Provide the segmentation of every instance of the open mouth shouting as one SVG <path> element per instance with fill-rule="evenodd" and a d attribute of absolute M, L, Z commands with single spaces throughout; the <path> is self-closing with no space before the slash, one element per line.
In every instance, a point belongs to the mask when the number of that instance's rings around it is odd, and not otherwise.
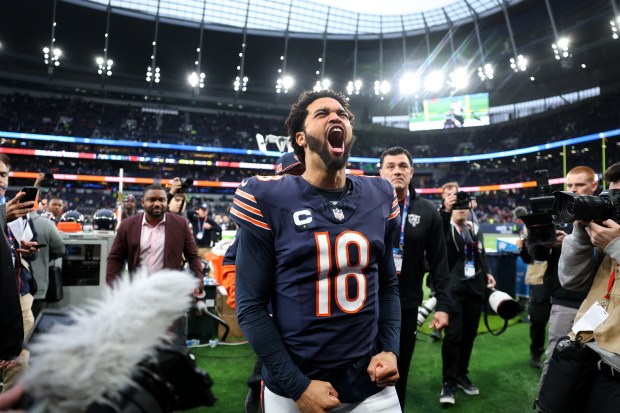
<path fill-rule="evenodd" d="M 339 157 L 343 155 L 345 151 L 345 129 L 343 125 L 336 123 L 334 123 L 329 125 L 326 131 L 327 141 L 331 150 L 334 155 Z"/>

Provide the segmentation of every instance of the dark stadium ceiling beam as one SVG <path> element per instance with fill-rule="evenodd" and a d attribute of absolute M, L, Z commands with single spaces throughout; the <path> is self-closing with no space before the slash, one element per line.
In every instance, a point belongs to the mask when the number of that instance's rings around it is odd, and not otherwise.
<path fill-rule="evenodd" d="M 280 58 L 282 63 L 280 68 L 278 71 L 278 79 L 276 83 L 276 90 L 277 94 L 284 93 L 288 93 L 289 89 L 293 87 L 293 82 L 292 77 L 288 75 L 287 68 L 288 53 L 289 41 L 289 37 L 290 19 L 292 7 L 292 0 L 290 0 L 286 29 L 284 33 L 284 48 L 283 53 Z"/>
<path fill-rule="evenodd" d="M 615 0 L 611 0 L 611 4 L 613 13 L 613 18 L 610 22 L 611 29 L 612 33 L 612 39 L 617 40 L 619 36 L 618 33 L 618 25 L 620 22 L 620 18 L 618 14 L 618 9 Z"/>
<path fill-rule="evenodd" d="M 200 28 L 199 35 L 199 40 L 197 50 L 197 58 L 194 64 L 195 69 L 190 75 L 188 81 L 192 90 L 192 98 L 195 94 L 199 93 L 200 89 L 204 88 L 206 77 L 204 72 L 202 72 L 203 36 L 204 38 L 204 20 L 205 16 L 206 4 L 207 0 L 203 0 L 203 9 Z"/>
<path fill-rule="evenodd" d="M 250 12 L 250 0 L 247 0 L 247 4 L 245 16 L 245 21 L 242 36 L 242 42 L 240 55 L 240 65 L 237 67 L 238 71 L 238 75 L 234 82 L 235 98 L 238 99 L 240 92 L 247 92 L 247 84 L 249 80 L 247 76 L 245 76 L 245 63 L 247 42 L 248 26 L 248 20 Z"/>
<path fill-rule="evenodd" d="M 56 20 L 57 0 L 53 0 L 53 9 L 51 29 L 51 33 L 50 46 L 43 48 L 44 57 L 44 61 L 48 68 L 48 73 L 49 79 L 53 79 L 54 68 L 60 66 L 60 59 L 62 55 L 62 50 L 56 47 L 56 40 L 55 36 L 57 23 Z"/>
<path fill-rule="evenodd" d="M 98 67 L 98 73 L 101 79 L 101 87 L 104 88 L 106 78 L 112 75 L 113 60 L 109 58 L 109 45 L 110 31 L 111 9 L 111 0 L 109 0 L 106 15 L 106 27 L 104 37 L 104 42 L 103 57 L 99 56 L 95 59 L 96 63 Z"/>
<path fill-rule="evenodd" d="M 161 0 L 158 0 L 157 7 L 157 11 L 155 21 L 155 26 L 154 39 L 152 43 L 152 49 L 151 60 L 150 64 L 147 68 L 146 79 L 147 84 L 148 82 L 148 91 L 147 95 L 150 96 L 153 84 L 154 83 L 159 83 L 161 78 L 160 68 L 157 65 L 157 46 L 159 30 L 159 24 L 160 20 L 159 17 Z"/>

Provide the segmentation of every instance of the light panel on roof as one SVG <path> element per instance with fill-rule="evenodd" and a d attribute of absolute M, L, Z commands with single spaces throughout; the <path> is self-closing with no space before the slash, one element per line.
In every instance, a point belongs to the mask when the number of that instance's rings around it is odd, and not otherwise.
<path fill-rule="evenodd" d="M 357 34 L 366 38 L 377 37 L 381 33 L 386 37 L 399 37 L 405 32 L 408 36 L 425 32 L 424 18 L 432 30 L 442 30 L 447 28 L 446 14 L 454 24 L 462 24 L 473 20 L 468 3 L 478 16 L 482 17 L 499 12 L 501 8 L 496 0 L 436 0 L 432 2 L 425 0 L 392 0 L 388 2 L 353 2 L 347 0 L 249 0 L 196 0 L 161 0 L 159 11 L 161 19 L 181 23 L 199 25 L 205 5 L 205 25 L 210 28 L 228 31 L 240 31 L 244 28 L 247 13 L 248 30 L 260 34 L 278 34 L 285 31 L 290 18 L 289 30 L 291 35 L 297 37 L 315 37 L 323 35 L 326 29 L 329 37 L 342 38 L 353 38 Z M 129 12 L 149 18 L 153 18 L 157 11 L 158 0 L 111 0 L 111 6 L 115 12 Z M 108 0 L 71 0 L 72 2 L 100 8 L 108 5 Z M 523 0 L 506 0 L 510 6 Z"/>

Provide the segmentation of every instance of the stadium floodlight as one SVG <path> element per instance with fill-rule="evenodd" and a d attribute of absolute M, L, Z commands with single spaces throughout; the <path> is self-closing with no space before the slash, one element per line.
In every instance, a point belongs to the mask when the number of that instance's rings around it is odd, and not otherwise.
<path fill-rule="evenodd" d="M 412 72 L 407 72 L 400 78 L 399 83 L 399 88 L 401 95 L 411 95 L 415 94 L 418 90 L 420 81 L 418 75 Z"/>
<path fill-rule="evenodd" d="M 192 88 L 197 88 L 195 87 L 204 88 L 204 82 L 206 77 L 205 73 L 201 72 L 199 75 L 197 72 L 192 72 L 188 77 L 188 82 Z"/>
<path fill-rule="evenodd" d="M 60 65 L 60 59 L 62 55 L 62 53 L 61 49 L 57 48 L 50 49 L 49 47 L 44 47 L 43 50 L 44 56 L 44 60 L 45 64 L 50 64 L 50 63 L 57 67 Z"/>
<path fill-rule="evenodd" d="M 321 81 L 317 81 L 313 87 L 313 91 L 319 91 L 327 89 L 330 89 L 331 85 L 331 80 L 327 78 L 326 78 Z"/>
<path fill-rule="evenodd" d="M 513 70 L 513 71 L 517 73 L 521 70 L 523 72 L 527 70 L 527 66 L 528 62 L 526 58 L 522 55 L 518 55 L 516 59 L 511 57 L 510 62 L 510 66 Z"/>
<path fill-rule="evenodd" d="M 558 39 L 557 43 L 552 44 L 552 48 L 554 52 L 554 56 L 557 61 L 563 58 L 567 58 L 571 56 L 569 52 L 569 44 L 570 42 L 568 38 L 565 37 Z"/>
<path fill-rule="evenodd" d="M 347 88 L 346 86 L 347 94 L 350 95 L 359 95 L 362 87 L 363 86 L 363 82 L 359 79 L 358 79 L 354 81 L 348 81 Z"/>
<path fill-rule="evenodd" d="M 478 77 L 479 77 L 481 81 L 492 80 L 494 77 L 494 69 L 492 65 L 488 63 L 487 63 L 485 64 L 484 64 L 478 68 Z"/>
<path fill-rule="evenodd" d="M 612 38 L 615 40 L 617 40 L 619 36 L 618 33 L 618 24 L 616 21 L 612 20 L 610 21 L 610 25 L 612 33 Z M 618 18 L 618 21 L 620 21 L 620 18 Z"/>
<path fill-rule="evenodd" d="M 146 80 L 149 84 L 152 81 L 159 84 L 161 76 L 161 72 L 159 67 L 155 67 L 154 69 L 150 66 L 147 67 Z"/>
<path fill-rule="evenodd" d="M 375 95 L 386 95 L 390 92 L 391 88 L 391 84 L 386 80 L 378 81 L 378 80 L 374 82 L 374 91 Z"/>
<path fill-rule="evenodd" d="M 233 84 L 235 92 L 240 90 L 244 92 L 247 90 L 247 84 L 249 80 L 247 76 L 242 77 L 241 79 L 238 75 Z"/>
<path fill-rule="evenodd" d="M 424 87 L 426 91 L 432 92 L 436 92 L 440 90 L 443 86 L 444 82 L 444 76 L 442 72 L 438 71 L 433 71 L 426 76 L 424 80 Z"/>
<path fill-rule="evenodd" d="M 469 82 L 469 75 L 465 67 L 457 67 L 453 72 L 449 73 L 449 78 L 448 83 L 452 91 L 463 90 L 468 86 Z"/>
<path fill-rule="evenodd" d="M 112 74 L 112 67 L 113 63 L 114 63 L 112 59 L 108 59 L 106 60 L 102 57 L 97 57 L 96 59 L 96 63 L 98 66 L 98 74 L 102 76 L 111 76 Z"/>
<path fill-rule="evenodd" d="M 276 92 L 279 93 L 288 93 L 289 89 L 291 89 L 294 84 L 294 80 L 292 76 L 288 75 L 286 75 L 279 78 L 278 79 L 276 85 Z"/>

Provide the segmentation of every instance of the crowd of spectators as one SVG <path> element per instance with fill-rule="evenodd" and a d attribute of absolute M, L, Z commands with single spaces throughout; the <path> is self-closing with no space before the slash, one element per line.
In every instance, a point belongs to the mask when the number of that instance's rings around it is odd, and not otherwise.
<path fill-rule="evenodd" d="M 221 147 L 257 149 L 256 134 L 286 136 L 283 119 L 245 116 L 231 113 L 208 113 L 171 110 L 154 113 L 133 105 L 96 102 L 74 97 L 35 97 L 23 94 L 0 94 L 0 130 L 51 135 L 69 136 Z M 620 121 L 620 93 L 616 92 L 558 109 L 547 113 L 487 127 L 445 131 L 411 132 L 377 126 L 361 125 L 356 129 L 358 137 L 353 156 L 375 157 L 389 146 L 402 146 L 409 149 L 416 158 L 496 152 L 530 146 L 617 128 Z M 138 162 L 47 157 L 13 156 L 14 170 L 21 171 L 108 176 L 117 176 L 120 168 L 124 169 L 125 176 L 151 178 L 164 181 L 177 176 L 207 181 L 236 182 L 258 173 L 269 174 L 269 170 L 148 162 Z M 564 160 L 559 149 L 516 157 L 470 162 L 415 165 L 418 170 L 431 171 L 415 177 L 417 188 L 435 188 L 448 181 L 457 181 L 462 187 L 532 181 L 534 170 L 547 169 L 551 177 L 562 177 Z M 194 159 L 268 164 L 274 161 L 271 157 L 206 153 L 177 150 L 172 151 L 138 147 L 108 146 L 81 143 L 70 144 L 51 139 L 44 141 L 4 138 L 0 143 L 3 147 L 158 157 L 181 160 Z M 79 183 L 63 181 L 50 190 L 62 192 L 70 210 L 80 208 L 88 211 L 115 206 L 116 183 Z M 478 195 L 478 214 L 481 221 L 508 222 L 514 205 L 527 205 L 528 196 L 517 192 Z M 568 148 L 567 163 L 587 165 L 599 171 L 602 160 L 599 142 Z M 192 190 L 197 195 L 190 207 L 200 205 L 202 192 L 222 194 L 222 206 L 213 206 L 219 212 L 225 212 L 227 199 L 234 189 L 197 187 Z M 373 172 L 376 166 L 352 163 L 351 167 Z M 618 160 L 614 153 L 608 153 L 606 159 L 609 164 Z M 129 184 L 127 189 L 139 192 L 142 187 Z"/>

